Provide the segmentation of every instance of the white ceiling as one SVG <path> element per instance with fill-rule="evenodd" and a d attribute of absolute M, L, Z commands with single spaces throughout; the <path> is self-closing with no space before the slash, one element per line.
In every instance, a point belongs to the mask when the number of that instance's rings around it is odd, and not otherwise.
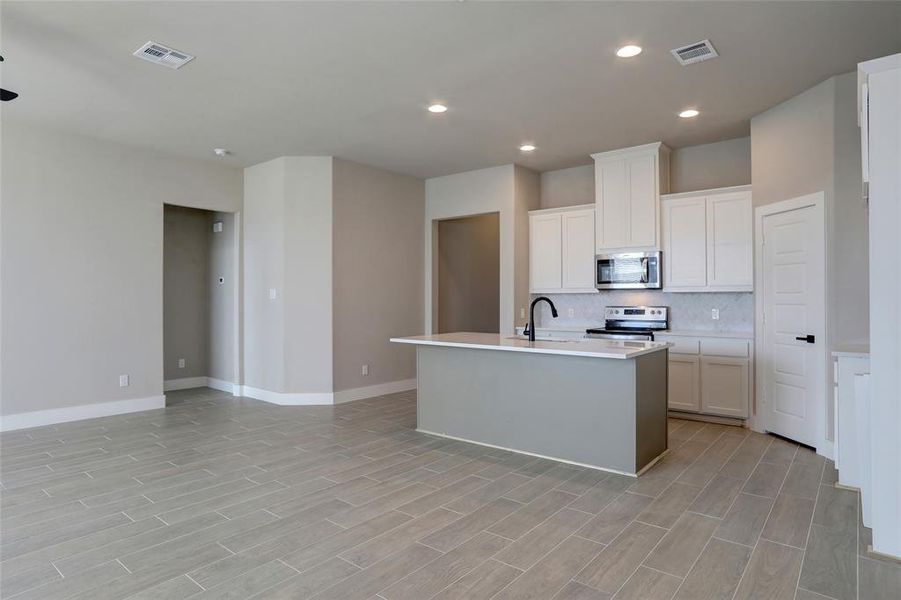
<path fill-rule="evenodd" d="M 426 2 L 24 2 L 2 1 L 2 85 L 22 95 L 2 107 L 4 120 L 22 120 L 187 157 L 211 159 L 213 147 L 228 147 L 234 154 L 222 161 L 243 167 L 283 155 L 334 155 L 423 178 L 513 162 L 541 171 L 586 163 L 591 152 L 661 140 L 675 148 L 747 135 L 751 117 L 833 75 L 853 70 L 858 61 L 901 51 L 901 2 L 606 2 L 602 3 Z M 197 56 L 177 72 L 133 57 L 131 53 L 150 39 Z M 709 37 L 721 58 L 681 68 L 668 50 Z M 628 41 L 642 45 L 645 51 L 634 60 L 615 59 L 614 49 Z M 451 110 L 436 117 L 423 109 L 432 100 L 446 101 Z M 675 114 L 689 105 L 700 108 L 700 118 L 681 120 Z M 523 141 L 535 142 L 539 150 L 528 156 L 517 151 Z"/>

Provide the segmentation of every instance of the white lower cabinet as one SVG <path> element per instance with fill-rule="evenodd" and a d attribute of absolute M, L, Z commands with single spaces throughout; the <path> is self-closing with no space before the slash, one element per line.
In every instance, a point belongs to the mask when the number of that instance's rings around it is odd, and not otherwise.
<path fill-rule="evenodd" d="M 657 340 L 671 343 L 668 362 L 668 408 L 674 411 L 743 419 L 748 417 L 752 389 L 751 385 L 753 342 L 747 339 L 712 337 L 688 337 L 662 334 L 655 336 Z"/>
<path fill-rule="evenodd" d="M 701 379 L 701 413 L 712 414 L 740 418 L 748 418 L 749 384 L 749 361 L 745 359 L 722 357 L 701 357 L 700 361 Z"/>
<path fill-rule="evenodd" d="M 674 354 L 670 354 L 668 365 L 668 407 L 673 410 L 700 412 L 700 390 L 699 386 L 700 372 L 700 362 L 698 356 L 689 356 Z"/>

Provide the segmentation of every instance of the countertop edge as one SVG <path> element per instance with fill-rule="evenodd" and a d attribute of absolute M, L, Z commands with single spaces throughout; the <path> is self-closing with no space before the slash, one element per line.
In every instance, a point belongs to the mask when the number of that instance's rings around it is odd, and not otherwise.
<path fill-rule="evenodd" d="M 656 347 L 630 350 L 628 354 L 618 353 L 608 353 L 593 351 L 581 351 L 574 349 L 558 348 L 542 348 L 518 346 L 501 346 L 489 344 L 481 344 L 469 342 L 460 342 L 429 340 L 421 340 L 406 338 L 390 338 L 389 342 L 416 345 L 453 347 L 539 354 L 578 356 L 593 358 L 624 360 L 667 349 L 671 346 L 662 344 Z"/>

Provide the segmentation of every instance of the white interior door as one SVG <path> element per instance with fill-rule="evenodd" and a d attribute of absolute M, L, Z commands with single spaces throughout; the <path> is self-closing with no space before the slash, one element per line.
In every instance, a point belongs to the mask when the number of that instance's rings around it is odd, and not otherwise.
<path fill-rule="evenodd" d="M 758 368 L 762 369 L 761 390 L 764 429 L 816 448 L 820 434 L 820 421 L 825 419 L 825 288 L 824 284 L 825 256 L 822 203 L 805 203 L 799 200 L 780 203 L 795 207 L 779 212 L 765 212 L 757 222 L 762 235 L 760 248 L 760 276 L 762 305 L 762 341 L 759 345 Z"/>

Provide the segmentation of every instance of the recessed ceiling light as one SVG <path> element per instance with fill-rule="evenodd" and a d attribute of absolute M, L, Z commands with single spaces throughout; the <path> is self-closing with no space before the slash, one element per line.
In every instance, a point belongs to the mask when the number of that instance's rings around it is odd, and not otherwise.
<path fill-rule="evenodd" d="M 616 50 L 616 56 L 623 58 L 628 58 L 636 56 L 642 52 L 642 47 L 635 45 L 626 45 Z"/>
<path fill-rule="evenodd" d="M 532 144 L 524 144 L 519 147 L 519 151 L 526 152 L 531 152 L 535 150 L 536 146 Z"/>
<path fill-rule="evenodd" d="M 428 111 L 434 113 L 444 113 L 449 109 L 446 105 L 438 103 L 428 105 Z"/>
<path fill-rule="evenodd" d="M 216 156 L 219 157 L 225 157 L 229 155 L 230 151 L 224 148 L 215 148 L 213 151 Z"/>
<path fill-rule="evenodd" d="M 699 111 L 695 109 L 687 109 L 679 112 L 679 117 L 684 118 L 691 118 L 695 117 L 699 115 Z"/>

